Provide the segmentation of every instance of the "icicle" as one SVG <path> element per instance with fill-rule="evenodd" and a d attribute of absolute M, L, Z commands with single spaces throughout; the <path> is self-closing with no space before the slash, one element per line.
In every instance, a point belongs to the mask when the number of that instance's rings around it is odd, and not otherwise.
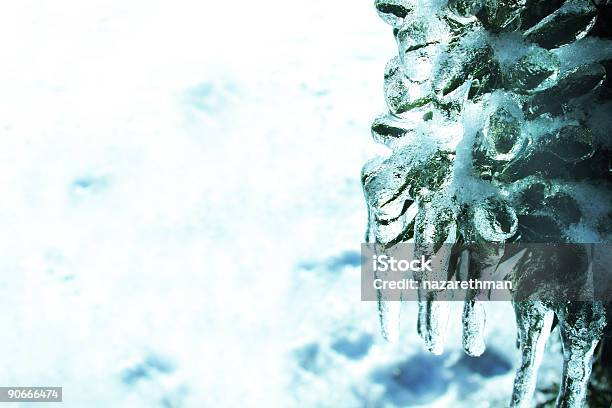
<path fill-rule="evenodd" d="M 484 337 L 484 331 L 486 319 L 484 307 L 483 307 L 482 303 L 476 300 L 469 300 L 464 303 L 463 316 L 463 330 L 462 343 L 464 351 L 469 355 L 475 357 L 483 354 L 486 348 Z"/>
<path fill-rule="evenodd" d="M 419 309 L 417 329 L 419 334 L 423 340 L 426 347 L 430 352 L 436 355 L 442 354 L 444 350 L 449 314 L 450 308 L 447 301 L 439 301 L 431 299 L 419 300 Z"/>
<path fill-rule="evenodd" d="M 381 291 L 379 291 L 378 309 L 382 336 L 388 341 L 392 343 L 398 341 L 400 330 L 400 320 L 401 302 L 398 300 L 393 301 Z"/>
<path fill-rule="evenodd" d="M 527 301 L 514 303 L 517 325 L 519 347 L 521 354 L 521 363 L 518 369 L 515 377 L 514 386 L 510 408 L 528 408 L 532 406 L 532 400 L 536 385 L 537 375 L 542 359 L 546 342 L 549 337 L 554 316 L 554 312 L 540 302 L 535 302 Z"/>
<path fill-rule="evenodd" d="M 602 302 L 575 302 L 567 304 L 558 311 L 563 349 L 564 364 L 563 369 L 563 378 L 557 402 L 557 408 L 567 408 L 580 407 L 584 401 L 592 368 L 592 361 L 595 348 L 602 336 L 606 322 L 605 311 Z"/>

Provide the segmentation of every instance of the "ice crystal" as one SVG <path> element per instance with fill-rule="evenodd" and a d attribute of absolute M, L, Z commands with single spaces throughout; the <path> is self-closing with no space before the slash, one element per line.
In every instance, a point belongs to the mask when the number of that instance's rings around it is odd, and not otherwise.
<path fill-rule="evenodd" d="M 563 346 L 564 370 L 556 407 L 581 407 L 586 395 L 594 352 L 607 323 L 610 306 L 599 301 L 566 302 L 554 284 L 533 280 L 533 270 L 551 263 L 571 265 L 571 281 L 589 291 L 591 265 L 598 249 L 590 243 L 611 241 L 610 147 L 612 143 L 612 39 L 612 3 L 606 0 L 375 0 L 375 6 L 382 19 L 393 27 L 399 54 L 388 62 L 384 76 L 384 91 L 389 113 L 376 118 L 371 129 L 375 141 L 393 149 L 389 157 L 373 159 L 361 171 L 369 216 L 367 239 L 385 249 L 402 242 L 414 242 L 416 252 L 435 255 L 444 272 L 459 279 L 491 273 L 512 254 L 504 253 L 505 243 L 576 243 L 576 251 L 549 254 L 532 249 L 521 252 L 508 274 L 518 287 L 531 286 L 538 298 L 514 300 L 521 358 L 510 406 L 531 407 L 541 357 L 554 322 L 558 321 Z M 426 292 L 419 298 L 418 331 L 429 351 L 442 354 L 449 306 L 434 292 Z M 485 309 L 476 292 L 465 298 L 463 317 L 463 347 L 468 355 L 477 356 L 484 352 Z M 383 291 L 378 296 L 383 335 L 389 339 L 398 338 L 400 306 Z M 452 260 L 448 245 L 463 248 L 459 260 Z M 422 274 L 417 279 L 433 278 Z"/>

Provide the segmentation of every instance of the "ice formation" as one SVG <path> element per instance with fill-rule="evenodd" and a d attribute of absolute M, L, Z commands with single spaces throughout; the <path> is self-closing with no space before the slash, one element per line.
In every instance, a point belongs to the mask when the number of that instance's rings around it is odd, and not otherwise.
<path fill-rule="evenodd" d="M 531 407 L 544 346 L 554 325 L 558 324 L 563 346 L 564 369 L 556 407 L 580 407 L 585 399 L 594 352 L 605 331 L 610 306 L 602 301 L 568 302 L 543 282 L 530 281 L 530 271 L 549 262 L 560 264 L 569 259 L 573 279 L 589 290 L 591 265 L 599 247 L 590 244 L 611 242 L 610 154 L 612 137 L 612 2 L 605 0 L 375 0 L 375 6 L 381 18 L 393 28 L 399 54 L 388 62 L 384 75 L 384 93 L 389 112 L 376 118 L 372 126 L 373 139 L 390 148 L 390 155 L 370 160 L 361 171 L 369 218 L 366 241 L 388 248 L 399 242 L 414 242 L 417 252 L 437 256 L 446 275 L 477 277 L 495 270 L 504 257 L 505 243 L 576 243 L 576 252 L 555 255 L 552 260 L 535 249 L 527 249 L 509 272 L 517 286 L 535 285 L 532 300 L 515 299 L 514 304 L 522 361 L 517 372 L 510 406 Z M 428 349 L 438 355 L 443 349 L 449 306 L 431 291 L 419 299 L 418 331 Z M 464 301 L 463 324 L 463 348 L 471 356 L 484 353 L 485 312 L 477 292 Z M 400 306 L 386 291 L 379 291 L 379 310 L 383 335 L 390 339 L 398 337 Z M 448 246 L 463 248 L 459 260 L 452 259 Z"/>

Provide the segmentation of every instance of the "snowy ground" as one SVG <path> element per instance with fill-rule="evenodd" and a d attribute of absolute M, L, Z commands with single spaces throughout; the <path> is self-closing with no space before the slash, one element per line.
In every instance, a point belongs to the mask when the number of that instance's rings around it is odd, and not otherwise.
<path fill-rule="evenodd" d="M 293 3 L 272 0 L 261 2 L 70 0 L 47 2 L 22 0 L 1 6 L 0 123 L 0 324 L 2 328 L 0 385 L 63 385 L 65 407 L 349 407 L 382 406 L 498 407 L 508 398 L 515 360 L 513 316 L 508 305 L 497 305 L 489 310 L 489 352 L 477 361 L 460 355 L 457 322 L 453 328 L 449 350 L 442 358 L 426 355 L 415 334 L 414 305 L 406 305 L 402 342 L 388 346 L 379 336 L 374 303 L 359 302 L 359 250 L 366 218 L 358 176 L 361 165 L 376 150 L 369 138 L 369 121 L 383 109 L 382 74 L 386 62 L 395 52 L 391 32 L 377 17 L 370 1 L 321 0 Z"/>

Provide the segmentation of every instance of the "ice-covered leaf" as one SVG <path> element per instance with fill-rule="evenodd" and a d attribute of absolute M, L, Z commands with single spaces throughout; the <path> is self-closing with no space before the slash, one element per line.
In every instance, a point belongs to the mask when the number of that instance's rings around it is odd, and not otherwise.
<path fill-rule="evenodd" d="M 521 12 L 524 8 L 527 0 L 485 0 L 485 6 L 479 15 L 485 26 L 494 32 L 505 30 L 514 30 L 520 28 L 520 20 Z"/>
<path fill-rule="evenodd" d="M 476 15 L 482 8 L 485 4 L 485 0 L 449 0 L 448 7 L 455 13 L 460 16 L 464 17 Z"/>
<path fill-rule="evenodd" d="M 595 63 L 584 66 L 581 66 L 567 73 L 560 78 L 557 84 L 538 93 L 531 98 L 525 105 L 526 113 L 532 117 L 546 113 L 558 114 L 562 113 L 561 109 L 563 104 L 568 102 L 572 99 L 584 95 L 602 83 L 606 75 L 605 69 L 601 64 Z"/>
<path fill-rule="evenodd" d="M 395 28 L 399 28 L 407 17 L 414 11 L 416 1 L 412 0 L 375 0 L 375 7 L 380 17 L 387 23 Z"/>
<path fill-rule="evenodd" d="M 389 108 L 392 113 L 399 115 L 412 109 L 425 105 L 433 100 L 433 94 L 431 87 L 427 81 L 430 75 L 426 72 L 421 72 L 420 69 L 424 69 L 423 64 L 419 64 L 418 61 L 424 50 L 420 49 L 409 54 L 420 54 L 418 55 L 410 55 L 416 59 L 408 71 L 410 77 L 406 76 L 403 70 L 398 57 L 393 58 L 386 66 L 384 81 L 385 99 Z"/>
<path fill-rule="evenodd" d="M 545 48 L 552 49 L 572 42 L 585 37 L 593 27 L 597 18 L 597 11 L 592 2 L 586 0 L 582 1 L 569 1 L 563 6 L 531 28 L 524 33 L 524 38 L 528 41 L 534 42 Z"/>
<path fill-rule="evenodd" d="M 524 93 L 538 87 L 545 80 L 558 73 L 560 66 L 559 58 L 551 52 L 541 48 L 535 48 L 521 58 L 504 73 L 504 82 L 507 88 L 514 90 L 520 93 Z"/>

